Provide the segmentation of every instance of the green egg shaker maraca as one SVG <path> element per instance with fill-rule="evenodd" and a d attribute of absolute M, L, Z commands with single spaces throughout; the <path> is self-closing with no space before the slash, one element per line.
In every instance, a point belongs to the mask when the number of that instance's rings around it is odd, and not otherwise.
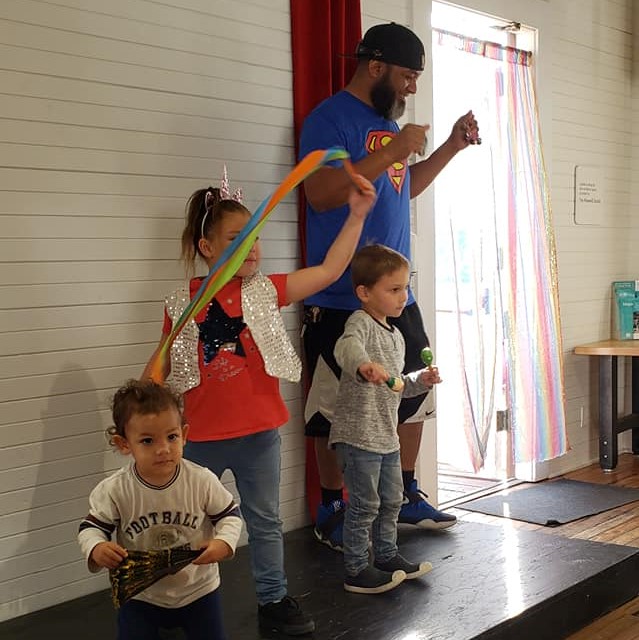
<path fill-rule="evenodd" d="M 434 358 L 432 350 L 428 347 L 426 347 L 421 350 L 420 355 L 422 361 L 427 367 L 431 366 Z"/>
<path fill-rule="evenodd" d="M 397 392 L 401 392 L 404 387 L 404 383 L 401 377 L 391 377 L 386 381 L 386 385 L 393 391 Z"/>

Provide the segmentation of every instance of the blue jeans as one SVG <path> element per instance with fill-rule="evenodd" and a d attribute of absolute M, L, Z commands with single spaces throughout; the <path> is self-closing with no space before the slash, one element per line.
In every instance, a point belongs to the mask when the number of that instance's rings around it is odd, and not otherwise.
<path fill-rule="evenodd" d="M 222 615 L 219 590 L 216 590 L 185 606 L 177 608 L 165 608 L 135 599 L 127 601 L 118 611 L 118 640 L 159 640 L 159 628 L 181 628 L 185 633 L 186 640 L 227 640 L 222 623 Z"/>
<path fill-rule="evenodd" d="M 345 568 L 348 575 L 355 576 L 368 566 L 369 533 L 371 533 L 374 557 L 377 562 L 387 562 L 398 553 L 397 542 L 397 520 L 403 498 L 403 487 L 399 451 L 387 454 L 379 454 L 363 450 L 344 443 L 336 443 L 336 450 L 344 475 L 344 482 L 349 494 L 349 505 L 345 514 L 343 533 L 343 541 Z"/>
<path fill-rule="evenodd" d="M 262 605 L 281 599 L 287 594 L 287 582 L 284 570 L 282 523 L 279 514 L 280 469 L 281 465 L 280 448 L 281 437 L 277 428 L 242 437 L 216 441 L 188 442 L 184 452 L 186 458 L 210 469 L 219 477 L 228 468 L 234 476 L 241 501 L 240 508 L 247 527 L 251 566 L 255 582 L 258 603 Z"/>

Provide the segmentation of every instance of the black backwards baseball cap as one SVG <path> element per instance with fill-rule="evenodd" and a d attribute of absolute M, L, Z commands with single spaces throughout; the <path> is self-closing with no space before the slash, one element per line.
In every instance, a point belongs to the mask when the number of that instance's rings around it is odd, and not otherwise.
<path fill-rule="evenodd" d="M 423 44 L 417 35 L 408 28 L 396 23 L 392 23 L 376 25 L 367 30 L 363 38 L 358 45 L 355 54 L 358 59 L 376 60 L 417 71 L 423 71 L 425 63 L 425 52 Z"/>

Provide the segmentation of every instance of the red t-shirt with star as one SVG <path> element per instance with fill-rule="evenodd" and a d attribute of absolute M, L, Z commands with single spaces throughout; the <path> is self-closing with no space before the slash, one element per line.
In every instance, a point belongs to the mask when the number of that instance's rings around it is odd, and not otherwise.
<path fill-rule="evenodd" d="M 201 381 L 199 385 L 184 394 L 184 416 L 190 426 L 188 438 L 193 441 L 223 440 L 247 435 L 279 427 L 288 420 L 289 414 L 279 390 L 279 379 L 266 374 L 262 357 L 249 330 L 243 321 L 241 306 L 241 278 L 234 278 L 219 291 L 213 301 L 194 318 L 199 329 L 198 356 Z M 278 308 L 286 305 L 286 273 L 268 276 L 277 290 Z M 202 278 L 195 278 L 190 281 L 190 293 L 191 299 L 202 283 Z M 169 334 L 173 323 L 165 311 L 163 334 Z"/>

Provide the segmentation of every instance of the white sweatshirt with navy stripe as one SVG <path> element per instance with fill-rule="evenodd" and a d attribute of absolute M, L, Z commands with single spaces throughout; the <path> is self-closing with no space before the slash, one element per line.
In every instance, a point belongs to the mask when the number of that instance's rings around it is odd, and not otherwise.
<path fill-rule="evenodd" d="M 172 480 L 163 487 L 155 487 L 145 482 L 137 473 L 133 462 L 99 483 L 89 496 L 89 513 L 80 524 L 78 539 L 82 551 L 92 572 L 101 570 L 89 558 L 92 550 L 98 543 L 111 540 L 113 533 L 118 544 L 129 550 L 155 550 L 172 548 L 199 549 L 202 542 L 215 538 L 224 540 L 234 552 L 243 526 L 240 513 L 231 493 L 210 470 L 183 458 Z M 162 607 L 173 608 L 185 606 L 216 589 L 220 583 L 218 564 L 189 565 L 173 575 L 164 577 L 134 598 Z"/>

